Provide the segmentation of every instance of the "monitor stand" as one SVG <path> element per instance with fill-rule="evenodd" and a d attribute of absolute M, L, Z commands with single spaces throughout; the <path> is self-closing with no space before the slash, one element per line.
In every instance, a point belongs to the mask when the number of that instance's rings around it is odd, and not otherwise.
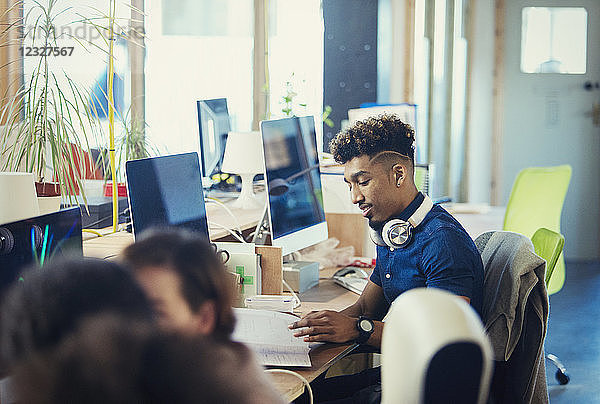
<path fill-rule="evenodd" d="M 205 189 L 210 189 L 214 184 L 215 183 L 213 179 L 209 177 L 202 177 L 202 187 Z"/>
<path fill-rule="evenodd" d="M 261 219 L 256 226 L 252 242 L 257 245 L 266 245 L 269 240 L 269 236 L 271 235 L 270 226 L 269 214 L 268 203 L 265 203 L 265 205 Z"/>

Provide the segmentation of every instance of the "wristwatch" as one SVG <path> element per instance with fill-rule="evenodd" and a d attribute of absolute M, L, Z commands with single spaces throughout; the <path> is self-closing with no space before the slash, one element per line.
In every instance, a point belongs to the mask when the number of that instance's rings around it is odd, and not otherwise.
<path fill-rule="evenodd" d="M 359 332 L 359 337 L 354 341 L 359 344 L 363 344 L 367 342 L 374 330 L 374 324 L 372 320 L 366 317 L 360 316 L 357 321 L 357 328 Z"/>

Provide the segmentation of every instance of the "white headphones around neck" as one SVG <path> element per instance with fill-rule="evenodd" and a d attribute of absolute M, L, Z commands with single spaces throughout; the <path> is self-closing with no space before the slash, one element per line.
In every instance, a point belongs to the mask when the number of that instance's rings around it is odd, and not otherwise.
<path fill-rule="evenodd" d="M 369 232 L 371 240 L 376 244 L 380 246 L 386 246 L 392 248 L 401 248 L 407 246 L 410 242 L 412 238 L 412 233 L 413 229 L 420 225 L 433 206 L 432 200 L 425 194 L 424 199 L 415 212 L 406 221 L 395 218 L 389 220 L 385 223 L 380 232 L 371 228 Z"/>

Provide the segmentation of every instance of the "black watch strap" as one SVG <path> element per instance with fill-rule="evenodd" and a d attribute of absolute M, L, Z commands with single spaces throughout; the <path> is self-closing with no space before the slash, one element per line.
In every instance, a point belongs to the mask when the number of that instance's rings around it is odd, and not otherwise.
<path fill-rule="evenodd" d="M 357 328 L 359 332 L 358 338 L 354 341 L 359 344 L 363 344 L 367 342 L 372 334 L 374 330 L 374 324 L 372 320 L 364 316 L 360 316 L 357 321 Z"/>

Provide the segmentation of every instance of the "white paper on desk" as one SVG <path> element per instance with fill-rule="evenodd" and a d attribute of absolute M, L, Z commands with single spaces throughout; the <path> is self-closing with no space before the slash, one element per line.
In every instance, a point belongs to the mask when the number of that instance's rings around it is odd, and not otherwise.
<path fill-rule="evenodd" d="M 310 367 L 311 363 L 309 354 L 310 348 L 308 343 L 299 338 L 292 336 L 295 331 L 289 330 L 288 325 L 299 319 L 295 316 L 290 314 L 266 310 L 261 310 L 238 308 L 234 308 L 236 319 L 236 326 L 231 339 L 248 345 L 256 353 L 262 365 L 269 366 L 293 366 Z"/>

